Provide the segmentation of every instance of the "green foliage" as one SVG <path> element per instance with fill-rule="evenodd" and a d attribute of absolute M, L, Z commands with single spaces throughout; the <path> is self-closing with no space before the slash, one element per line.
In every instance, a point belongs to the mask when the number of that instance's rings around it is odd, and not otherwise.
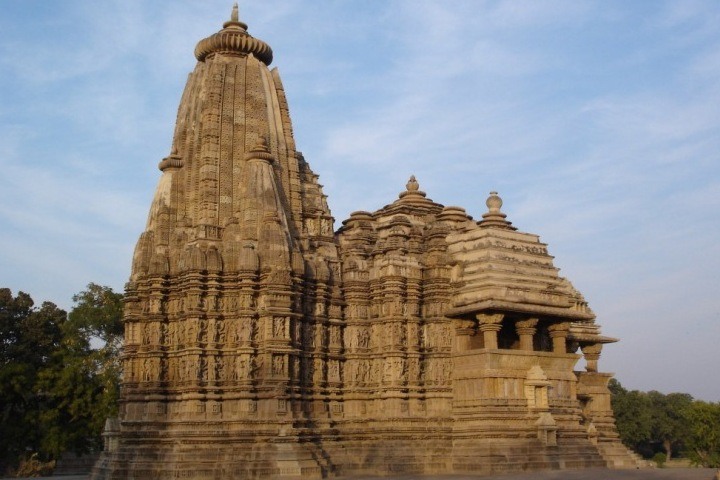
<path fill-rule="evenodd" d="M 617 428 L 623 443 L 632 448 L 636 447 L 650 441 L 652 428 L 651 424 L 652 420 L 649 400 L 645 394 L 636 390 L 628 391 L 621 386 L 614 378 L 609 386 L 612 394 L 611 400 L 616 422 Z"/>
<path fill-rule="evenodd" d="M 112 344 L 122 337 L 123 331 L 121 320 L 123 311 L 122 294 L 116 293 L 110 288 L 90 283 L 85 291 L 73 296 L 74 306 L 68 317 L 68 324 L 85 338 L 98 338 L 106 344 Z"/>
<path fill-rule="evenodd" d="M 76 304 L 69 315 L 48 301 L 36 308 L 30 296 L 20 291 L 15 298 L 9 289 L 0 289 L 0 440 L 0 473 L 21 460 L 27 462 L 27 452 L 35 452 L 33 459 L 39 462 L 55 459 L 62 453 L 70 450 L 80 453 L 99 448 L 101 432 L 105 417 L 116 414 L 120 368 L 119 355 L 122 339 L 122 296 L 105 287 L 89 284 L 87 290 L 73 297 Z"/>
<path fill-rule="evenodd" d="M 94 420 L 98 428 L 102 428 L 106 417 L 117 415 L 117 403 L 119 395 L 119 381 L 121 370 L 120 356 L 123 338 L 123 326 L 121 321 L 123 312 L 123 295 L 113 292 L 111 288 L 90 283 L 86 290 L 72 297 L 76 304 L 69 314 L 69 324 L 71 331 L 80 333 L 76 340 L 80 343 L 94 339 L 102 341 L 102 346 L 91 351 L 90 357 L 102 386 L 102 395 L 99 399 L 98 411 L 102 415 Z"/>
<path fill-rule="evenodd" d="M 609 385 L 617 428 L 623 442 L 629 447 L 653 459 L 659 465 L 670 459 L 674 452 L 681 452 L 696 465 L 716 468 L 720 467 L 720 403 L 711 403 L 694 400 L 691 395 L 682 393 L 663 394 L 657 391 L 643 392 L 626 390 L 620 383 L 613 379 Z"/>
<path fill-rule="evenodd" d="M 34 303 L 30 296 L 20 291 L 15 298 L 9 289 L 3 287 L 0 291 L 0 439 L 0 468 L 6 467 L 20 457 L 26 450 L 39 451 L 42 434 L 39 429 L 42 404 L 42 393 L 38 388 L 38 377 L 50 366 L 54 351 L 58 349 L 62 340 L 62 328 L 67 314 L 53 304 L 45 301 L 40 308 L 34 308 Z"/>
<path fill-rule="evenodd" d="M 690 423 L 689 427 L 690 433 L 685 443 L 686 447 L 686 454 L 693 463 L 705 467 L 720 468 L 720 403 L 715 403 L 699 401 L 695 401 L 689 408 L 688 417 Z"/>
<path fill-rule="evenodd" d="M 654 455 L 652 459 L 656 464 L 658 468 L 664 468 L 667 460 L 667 457 L 665 453 L 659 452 Z"/>
<path fill-rule="evenodd" d="M 668 460 L 672 458 L 674 451 L 683 449 L 683 439 L 687 438 L 689 431 L 688 414 L 694 398 L 689 394 L 677 393 L 665 394 L 655 391 L 651 391 L 646 394 L 650 402 L 651 416 L 651 440 L 661 443 Z"/>

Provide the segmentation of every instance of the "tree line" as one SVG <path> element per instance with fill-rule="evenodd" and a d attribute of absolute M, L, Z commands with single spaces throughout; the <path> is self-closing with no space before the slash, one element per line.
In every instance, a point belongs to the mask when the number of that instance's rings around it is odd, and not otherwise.
<path fill-rule="evenodd" d="M 0 475 L 16 473 L 20 466 L 32 459 L 39 465 L 56 460 L 62 453 L 72 451 L 80 454 L 101 450 L 101 433 L 106 417 L 117 415 L 120 371 L 119 356 L 122 339 L 122 296 L 109 288 L 90 283 L 86 289 L 73 297 L 74 305 L 69 314 L 49 301 L 36 306 L 30 295 L 20 292 L 14 297 L 9 288 L 0 288 Z"/>
<path fill-rule="evenodd" d="M 629 391 L 622 386 L 619 381 L 612 379 L 609 383 L 612 405 L 618 431 L 624 444 L 646 458 L 653 458 L 661 465 L 666 461 L 679 456 L 689 459 L 695 465 L 716 468 L 720 467 L 720 403 L 716 403 L 697 400 L 687 393 L 676 393 L 664 394 L 657 391 L 644 392 L 636 390 Z"/>
<path fill-rule="evenodd" d="M 84 453 L 100 451 L 102 447 L 101 434 L 106 417 L 117 415 L 120 377 L 120 353 L 122 342 L 122 295 L 107 287 L 90 283 L 85 290 L 73 296 L 74 306 L 68 314 L 49 301 L 37 306 L 29 295 L 20 291 L 15 297 L 9 288 L 0 288 L 0 474 L 16 473 L 18 465 L 32 457 L 41 462 L 51 462 L 66 452 Z M 696 400 L 690 394 L 629 391 L 613 378 L 610 384 L 612 404 L 618 430 L 623 443 L 648 459 L 660 453 L 666 459 L 682 456 L 701 466 L 720 468 L 720 404 Z"/>

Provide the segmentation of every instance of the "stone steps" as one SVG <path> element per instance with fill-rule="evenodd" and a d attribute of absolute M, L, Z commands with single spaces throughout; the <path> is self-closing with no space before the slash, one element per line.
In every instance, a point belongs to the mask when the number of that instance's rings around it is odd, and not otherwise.
<path fill-rule="evenodd" d="M 606 462 L 609 468 L 620 469 L 639 469 L 648 467 L 648 462 L 643 459 L 637 454 L 624 446 L 621 442 L 606 443 L 602 442 L 598 444 L 598 451 Z"/>

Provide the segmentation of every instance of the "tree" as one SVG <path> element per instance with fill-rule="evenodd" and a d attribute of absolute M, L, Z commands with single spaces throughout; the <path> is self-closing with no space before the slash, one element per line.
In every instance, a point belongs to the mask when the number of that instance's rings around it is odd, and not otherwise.
<path fill-rule="evenodd" d="M 52 367 L 45 370 L 39 379 L 39 386 L 44 393 L 45 407 L 42 414 L 43 436 L 42 451 L 55 456 L 67 450 L 83 453 L 101 448 L 101 433 L 106 417 L 117 415 L 117 404 L 119 393 L 120 361 L 119 356 L 122 343 L 122 295 L 113 292 L 111 288 L 90 283 L 85 290 L 73 296 L 74 305 L 63 327 L 63 341 L 56 351 Z"/>
<path fill-rule="evenodd" d="M 28 452 L 33 452 L 42 460 L 50 460 L 69 450 L 81 453 L 100 448 L 102 428 L 106 417 L 116 415 L 120 372 L 119 356 L 122 340 L 122 295 L 114 293 L 111 289 L 90 283 L 86 290 L 74 296 L 75 305 L 69 315 L 48 301 L 36 308 L 30 296 L 20 291 L 15 298 L 9 288 L 0 289 L 0 440 L 0 473 Z"/>
<path fill-rule="evenodd" d="M 123 333 L 123 327 L 121 322 L 123 311 L 123 295 L 115 292 L 109 287 L 98 285 L 94 283 L 89 283 L 85 290 L 73 296 L 74 306 L 69 315 L 69 324 L 85 338 L 96 338 L 104 342 L 107 347 L 117 348 L 121 342 Z"/>
<path fill-rule="evenodd" d="M 685 444 L 687 449 L 686 454 L 694 464 L 706 467 L 715 468 L 720 468 L 720 403 L 715 403 L 700 401 L 694 401 L 688 409 L 688 416 L 690 423 L 690 432 Z"/>
<path fill-rule="evenodd" d="M 0 439 L 0 471 L 12 464 L 27 450 L 36 451 L 40 449 L 42 434 L 39 427 L 42 407 L 42 395 L 38 388 L 38 379 L 49 366 L 62 340 L 62 331 L 66 318 L 66 313 L 50 302 L 44 302 L 40 308 L 35 308 L 32 298 L 21 291 L 14 298 L 10 289 L 2 288 L 0 292 Z"/>
<path fill-rule="evenodd" d="M 619 435 L 625 445 L 636 450 L 641 450 L 643 445 L 650 441 L 652 421 L 651 412 L 651 404 L 646 393 L 637 390 L 629 391 L 622 387 L 619 381 L 611 379 L 609 386 L 611 393 L 611 402 Z"/>
<path fill-rule="evenodd" d="M 690 407 L 693 402 L 693 398 L 690 394 L 678 393 L 671 393 L 666 395 L 656 391 L 650 391 L 647 395 L 650 403 L 651 413 L 651 440 L 661 444 L 665 452 L 667 461 L 671 459 L 674 451 L 682 450 L 683 441 L 688 437 L 690 428 L 688 416 Z"/>
<path fill-rule="evenodd" d="M 95 420 L 101 429 L 106 417 L 117 415 L 117 411 L 121 370 L 120 354 L 122 348 L 124 331 L 122 322 L 123 308 L 123 294 L 115 293 L 111 288 L 90 283 L 85 290 L 73 296 L 74 306 L 69 315 L 69 328 L 77 333 L 81 340 L 100 342 L 100 347 L 92 350 L 92 359 L 102 384 L 103 392 L 96 410 L 97 416 Z"/>

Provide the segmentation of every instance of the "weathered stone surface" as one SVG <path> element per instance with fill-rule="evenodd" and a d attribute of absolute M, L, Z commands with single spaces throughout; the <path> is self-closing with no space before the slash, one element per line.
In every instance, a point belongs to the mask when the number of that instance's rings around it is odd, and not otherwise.
<path fill-rule="evenodd" d="M 636 466 L 616 435 L 607 386 L 610 375 L 596 371 L 601 345 L 615 340 L 602 336 L 584 299 L 558 272 L 539 237 L 518 231 L 505 217 L 500 198 L 492 192 L 482 221 L 476 222 L 460 207 L 446 207 L 428 199 L 413 176 L 397 200 L 375 212 L 354 212 L 337 232 L 318 179 L 295 146 L 285 95 L 277 70 L 269 70 L 273 52 L 267 44 L 250 36 L 235 12 L 221 31 L 197 44 L 198 63 L 182 96 L 170 155 L 159 163 L 161 175 L 145 229 L 138 241 L 126 290 L 124 372 L 119 422 L 108 422 L 105 452 L 95 468 L 93 478 L 318 478 L 337 475 L 481 473 L 602 466 Z M 575 372 L 579 348 L 587 359 L 587 372 Z"/>

